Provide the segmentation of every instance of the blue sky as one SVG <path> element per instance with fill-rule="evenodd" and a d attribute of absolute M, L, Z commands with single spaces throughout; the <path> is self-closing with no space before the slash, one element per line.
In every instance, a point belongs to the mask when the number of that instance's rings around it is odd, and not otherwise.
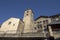
<path fill-rule="evenodd" d="M 0 0 L 0 24 L 4 22 L 6 20 L 11 17 L 21 18 L 22 20 L 24 13 L 24 11 L 29 8 L 31 8 L 33 10 L 34 14 L 34 18 L 38 18 L 36 17 L 43 15 L 48 16 L 58 14 L 60 13 L 60 0 Z"/>

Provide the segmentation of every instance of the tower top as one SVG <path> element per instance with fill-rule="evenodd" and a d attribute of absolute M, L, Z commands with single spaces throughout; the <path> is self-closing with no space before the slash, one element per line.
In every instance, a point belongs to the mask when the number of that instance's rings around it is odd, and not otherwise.
<path fill-rule="evenodd" d="M 30 8 L 26 9 L 27 12 L 27 10 L 31 10 L 33 9 Z"/>
<path fill-rule="evenodd" d="M 29 8 L 25 10 L 25 13 L 30 13 L 28 12 L 33 13 L 32 9 L 30 8 Z"/>

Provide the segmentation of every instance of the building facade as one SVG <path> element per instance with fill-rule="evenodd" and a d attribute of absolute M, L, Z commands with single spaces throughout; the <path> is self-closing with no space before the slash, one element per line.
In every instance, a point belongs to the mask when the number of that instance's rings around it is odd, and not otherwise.
<path fill-rule="evenodd" d="M 59 27 L 60 25 L 56 25 L 56 24 L 60 24 L 60 14 L 57 15 L 53 15 L 53 16 L 41 16 L 39 17 L 34 20 L 34 14 L 33 11 L 31 9 L 29 9 L 24 12 L 24 17 L 23 17 L 23 20 L 19 19 L 19 18 L 13 18 L 13 17 L 8 19 L 8 20 L 5 21 L 5 22 L 3 22 L 3 24 L 1 25 L 1 28 L 0 28 L 0 34 L 3 34 L 4 35 L 4 37 L 12 37 L 12 36 L 14 37 L 46 37 L 47 38 L 48 36 L 53 36 L 53 37 L 56 37 L 54 36 L 54 31 L 56 32 L 56 29 L 57 31 L 60 31 L 60 27 Z M 56 35 L 57 37 L 60 37 L 60 36 Z M 9 34 L 8 36 L 7 34 Z M 15 35 L 13 36 L 13 34 Z M 19 35 L 17 35 L 18 33 Z M 53 30 L 55 30 L 53 31 Z M 53 25 L 53 26 L 52 26 Z M 55 26 L 56 26 L 56 27 Z M 58 27 L 57 26 L 58 26 Z M 58 29 L 58 30 L 57 29 Z M 11 35 L 10 34 L 11 34 Z M 48 35 L 47 35 L 48 34 Z M 6 35 L 7 35 L 7 36 Z M 1 36 L 0 36 L 1 37 Z"/>
<path fill-rule="evenodd" d="M 60 38 L 60 14 L 55 15 L 50 16 L 51 18 L 51 22 L 52 23 L 48 24 L 48 28 L 49 26 L 52 30 L 52 33 L 55 38 Z"/>
<path fill-rule="evenodd" d="M 46 37 L 46 34 L 47 34 L 46 32 L 48 31 L 49 36 L 52 36 L 56 38 L 60 38 L 60 27 L 59 26 L 60 26 L 60 14 L 52 15 L 52 16 L 40 16 L 40 17 L 38 17 L 35 21 L 36 21 L 36 24 L 37 24 L 36 28 L 38 28 L 38 29 L 35 29 L 39 32 L 42 30 L 43 33 L 45 34 Z M 40 27 L 40 30 L 39 27 Z M 46 30 L 48 30 L 46 31 Z"/>
<path fill-rule="evenodd" d="M 35 19 L 37 26 L 37 27 L 39 31 L 39 27 L 44 30 L 45 29 L 47 28 L 47 24 L 51 23 L 51 18 L 47 16 L 42 16 L 38 17 L 37 19 Z"/>
<path fill-rule="evenodd" d="M 16 18 L 12 18 L 14 17 L 10 18 L 4 22 L 1 26 L 0 31 L 3 31 L 3 33 L 18 33 L 18 31 L 21 32 L 23 28 L 23 23 L 20 19 Z"/>

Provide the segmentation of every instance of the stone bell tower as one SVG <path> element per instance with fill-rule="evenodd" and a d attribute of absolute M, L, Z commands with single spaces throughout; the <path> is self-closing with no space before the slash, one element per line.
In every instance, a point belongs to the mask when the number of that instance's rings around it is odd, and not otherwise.
<path fill-rule="evenodd" d="M 31 9 L 29 9 L 25 11 L 24 14 L 23 23 L 24 21 L 24 33 L 33 32 L 34 22 L 33 13 Z"/>

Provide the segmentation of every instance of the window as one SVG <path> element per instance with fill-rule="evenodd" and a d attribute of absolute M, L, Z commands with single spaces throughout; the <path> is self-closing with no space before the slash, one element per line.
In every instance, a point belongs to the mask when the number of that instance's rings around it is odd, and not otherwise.
<path fill-rule="evenodd" d="M 27 16 L 29 15 L 27 14 L 26 14 Z"/>
<path fill-rule="evenodd" d="M 10 22 L 7 24 L 10 25 L 12 23 Z"/>
<path fill-rule="evenodd" d="M 15 26 L 15 24 L 12 25 Z"/>
<path fill-rule="evenodd" d="M 36 27 L 33 28 L 36 30 Z"/>
<path fill-rule="evenodd" d="M 37 23 L 39 23 L 38 21 Z"/>
<path fill-rule="evenodd" d="M 44 26 L 44 30 L 47 31 L 47 26 Z"/>
<path fill-rule="evenodd" d="M 48 24 L 48 20 L 46 20 L 46 24 Z"/>
<path fill-rule="evenodd" d="M 45 24 L 45 21 L 43 21 L 43 24 Z"/>
<path fill-rule="evenodd" d="M 40 29 L 41 27 L 41 25 L 38 25 L 37 28 Z"/>
<path fill-rule="evenodd" d="M 42 24 L 41 23 L 40 28 L 42 28 Z"/>
<path fill-rule="evenodd" d="M 44 24 L 48 24 L 48 20 L 44 20 L 43 23 Z"/>
<path fill-rule="evenodd" d="M 42 24 L 42 21 L 40 21 L 40 24 Z"/>

